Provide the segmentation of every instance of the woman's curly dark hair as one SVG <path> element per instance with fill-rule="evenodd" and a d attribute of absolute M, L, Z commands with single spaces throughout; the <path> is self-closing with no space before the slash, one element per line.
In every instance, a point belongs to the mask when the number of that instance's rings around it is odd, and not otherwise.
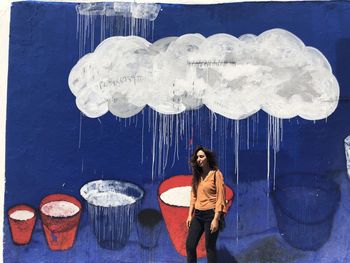
<path fill-rule="evenodd" d="M 202 168 L 198 165 L 197 160 L 197 154 L 200 150 L 204 152 L 206 156 L 209 166 L 211 170 L 218 170 L 218 164 L 217 166 L 216 156 L 214 152 L 202 146 L 197 146 L 193 153 L 190 160 L 190 164 L 192 168 L 192 175 L 193 173 L 192 182 L 192 189 L 195 196 L 196 196 L 198 186 L 202 172 Z"/>

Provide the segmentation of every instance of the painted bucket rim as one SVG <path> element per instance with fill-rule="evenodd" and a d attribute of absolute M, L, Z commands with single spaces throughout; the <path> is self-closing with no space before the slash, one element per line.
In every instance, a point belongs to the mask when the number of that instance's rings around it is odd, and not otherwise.
<path fill-rule="evenodd" d="M 139 186 L 133 183 L 127 181 L 117 180 L 111 180 L 113 179 L 107 180 L 103 180 L 102 179 L 98 180 L 90 181 L 84 184 L 80 189 L 80 194 L 88 204 L 95 207 L 112 208 L 133 205 L 140 201 L 143 198 L 144 194 L 144 190 Z M 139 196 L 135 197 L 134 196 L 135 200 L 133 203 L 129 204 L 120 205 L 114 206 L 111 205 L 107 206 L 93 204 L 89 202 L 88 197 L 88 187 L 94 184 L 98 184 L 98 183 L 102 184 L 103 183 L 107 183 L 105 184 L 112 183 L 110 184 L 117 183 L 118 183 L 131 188 L 135 190 L 139 193 Z"/>
<path fill-rule="evenodd" d="M 346 136 L 344 139 L 344 143 L 348 145 L 350 145 L 350 135 Z"/>
<path fill-rule="evenodd" d="M 25 204 L 16 204 L 18 205 L 14 205 L 7 209 L 7 215 L 9 219 L 20 222 L 24 222 L 30 220 L 34 218 L 36 218 L 38 213 L 36 209 L 29 205 Z M 16 210 L 26 210 L 34 213 L 34 216 L 30 218 L 25 220 L 21 220 L 10 217 L 10 216 L 14 211 L 18 211 Z M 23 209 L 19 208 L 22 207 L 23 207 Z M 17 209 L 18 208 L 20 209 Z"/>
<path fill-rule="evenodd" d="M 45 196 L 41 201 L 39 207 L 39 212 L 41 216 L 43 216 L 54 219 L 69 219 L 77 216 L 81 214 L 82 212 L 82 205 L 80 201 L 78 199 L 71 195 L 60 193 L 53 193 L 55 194 L 50 194 Z M 78 212 L 72 215 L 68 216 L 61 217 L 59 216 L 53 216 L 45 214 L 41 209 L 43 205 L 47 204 L 46 203 L 52 202 L 54 201 L 66 201 L 78 206 L 79 210 Z M 48 202 L 46 202 L 48 198 L 49 199 L 54 197 L 55 199 Z M 74 200 L 74 202 L 72 202 L 63 198 L 67 198 L 70 199 Z M 58 199 L 55 198 L 57 197 Z"/>
<path fill-rule="evenodd" d="M 281 191 L 281 189 L 284 189 L 292 187 L 299 187 L 316 188 L 320 188 L 326 191 L 339 191 L 339 186 L 329 175 L 312 173 L 298 172 L 283 174 L 276 177 L 275 189 L 270 192 L 274 192 Z M 298 178 L 302 177 L 305 180 L 297 181 L 290 178 Z M 310 184 L 310 181 L 317 183 L 315 184 Z M 326 182 L 328 184 L 323 184 Z"/>

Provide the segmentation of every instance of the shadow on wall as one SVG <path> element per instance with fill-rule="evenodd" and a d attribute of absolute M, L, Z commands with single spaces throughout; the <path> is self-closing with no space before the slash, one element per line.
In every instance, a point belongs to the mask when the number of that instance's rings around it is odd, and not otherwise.
<path fill-rule="evenodd" d="M 236 261 L 232 261 L 230 262 L 249 263 L 294 263 L 298 262 L 298 259 L 303 257 L 307 253 L 293 248 L 289 246 L 277 235 L 272 235 L 261 239 L 255 242 L 246 250 L 236 255 Z M 224 262 L 229 262 L 228 260 Z"/>
<path fill-rule="evenodd" d="M 217 256 L 218 262 L 223 263 L 238 263 L 238 262 L 232 254 L 231 256 L 231 254 L 225 246 L 221 247 L 217 250 Z"/>

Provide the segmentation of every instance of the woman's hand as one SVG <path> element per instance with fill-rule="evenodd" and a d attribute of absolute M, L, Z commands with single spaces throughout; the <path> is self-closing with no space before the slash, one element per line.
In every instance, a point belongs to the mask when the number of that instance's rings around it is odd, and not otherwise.
<path fill-rule="evenodd" d="M 189 228 L 192 220 L 193 218 L 193 216 L 191 215 L 189 215 L 186 221 L 186 225 L 188 229 Z"/>
<path fill-rule="evenodd" d="M 213 233 L 217 231 L 219 226 L 219 224 L 218 219 L 214 218 L 211 223 L 210 228 L 211 233 Z"/>

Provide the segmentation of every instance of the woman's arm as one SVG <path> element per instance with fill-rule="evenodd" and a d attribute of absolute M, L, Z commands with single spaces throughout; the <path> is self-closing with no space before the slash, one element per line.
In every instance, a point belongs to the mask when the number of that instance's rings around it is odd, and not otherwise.
<path fill-rule="evenodd" d="M 191 191 L 190 204 L 189 208 L 188 217 L 186 221 L 186 225 L 188 229 L 189 228 L 192 220 L 193 219 L 193 215 L 195 207 L 196 197 L 194 196 L 193 189 Z"/>
<path fill-rule="evenodd" d="M 215 215 L 211 223 L 210 229 L 211 233 L 213 233 L 217 231 L 219 227 L 219 220 L 221 212 L 215 212 Z"/>
<path fill-rule="evenodd" d="M 218 170 L 217 169 L 215 176 L 216 197 L 215 214 L 213 220 L 212 220 L 210 229 L 212 233 L 217 231 L 219 226 L 219 220 L 221 213 L 225 212 L 226 210 L 225 194 L 224 181 L 222 173 Z"/>
<path fill-rule="evenodd" d="M 218 221 L 220 217 L 221 213 L 222 212 L 215 212 L 214 220 L 217 220 Z"/>
<path fill-rule="evenodd" d="M 186 221 L 186 225 L 189 229 L 192 219 L 193 219 L 194 205 L 190 205 L 189 210 L 188 217 Z"/>
<path fill-rule="evenodd" d="M 215 217 L 216 215 L 218 219 L 219 218 L 221 212 L 226 213 L 226 201 L 225 190 L 224 181 L 222 173 L 218 170 L 216 172 L 216 180 L 215 184 L 216 190 L 216 198 L 215 213 Z"/>

